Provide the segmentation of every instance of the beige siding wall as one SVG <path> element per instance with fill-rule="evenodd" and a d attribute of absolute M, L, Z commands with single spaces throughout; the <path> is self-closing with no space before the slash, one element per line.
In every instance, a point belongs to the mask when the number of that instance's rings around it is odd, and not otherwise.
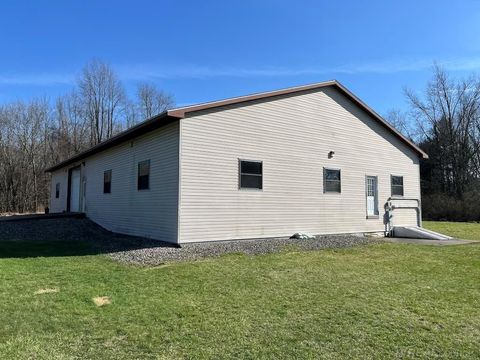
<path fill-rule="evenodd" d="M 177 225 L 178 221 L 179 122 L 169 125 L 85 159 L 82 168 L 82 180 L 86 181 L 85 196 L 81 193 L 84 203 L 84 209 L 88 217 L 105 228 L 115 232 L 152 238 L 170 242 L 177 242 L 178 229 Z M 150 190 L 137 190 L 137 163 L 144 160 L 150 160 Z M 112 170 L 111 194 L 103 194 L 103 179 L 105 170 Z M 60 199 L 59 205 L 54 209 L 66 208 L 67 198 L 66 171 L 65 173 L 65 198 Z M 54 181 L 52 180 L 53 192 L 51 197 L 54 197 Z"/>
<path fill-rule="evenodd" d="M 285 96 L 267 101 L 263 100 L 241 106 L 231 106 L 213 111 L 200 112 L 181 121 L 180 242 L 187 242 L 291 235 L 298 230 L 317 234 L 374 231 L 384 231 L 383 206 L 390 194 L 390 174 L 404 176 L 405 197 L 419 198 L 419 159 L 415 153 L 334 88 L 325 88 L 295 96 Z M 238 159 L 261 160 L 264 168 L 263 191 L 238 190 Z M 380 219 L 366 219 L 365 175 L 378 175 Z M 342 194 L 323 194 L 323 167 L 342 169 Z M 416 225 L 415 210 L 398 210 L 395 215 L 395 225 Z M 334 158 L 328 159 L 328 151 L 335 151 Z"/>
<path fill-rule="evenodd" d="M 68 171 L 64 168 L 53 173 L 51 179 L 51 187 L 50 208 L 50 212 L 55 213 L 62 212 L 66 211 L 67 203 L 68 181 Z M 56 184 L 59 183 L 60 187 L 59 197 L 57 200 L 56 196 Z"/>

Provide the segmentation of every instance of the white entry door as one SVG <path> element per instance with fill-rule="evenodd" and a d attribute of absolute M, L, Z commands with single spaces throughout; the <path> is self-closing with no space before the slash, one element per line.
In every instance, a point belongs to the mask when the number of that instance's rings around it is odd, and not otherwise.
<path fill-rule="evenodd" d="M 70 198 L 70 211 L 73 212 L 80 212 L 80 186 L 81 182 L 80 173 L 80 169 L 74 169 L 71 173 L 71 177 Z"/>
<path fill-rule="evenodd" d="M 378 202 L 377 198 L 378 194 L 377 187 L 377 177 L 375 176 L 367 176 L 366 179 L 366 194 L 367 216 L 374 216 L 378 215 Z"/>

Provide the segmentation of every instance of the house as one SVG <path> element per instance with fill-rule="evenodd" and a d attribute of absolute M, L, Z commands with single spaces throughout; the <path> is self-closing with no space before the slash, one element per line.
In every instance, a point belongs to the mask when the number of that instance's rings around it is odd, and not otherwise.
<path fill-rule="evenodd" d="M 315 234 L 384 232 L 386 223 L 384 205 L 398 200 L 394 213 L 395 225 L 417 225 L 419 221 L 420 184 L 419 161 L 428 156 L 336 80 L 173 109 L 152 118 L 48 169 L 52 176 L 51 212 L 84 212 L 87 217 L 111 231 L 179 243 L 286 236 L 301 231 Z"/>

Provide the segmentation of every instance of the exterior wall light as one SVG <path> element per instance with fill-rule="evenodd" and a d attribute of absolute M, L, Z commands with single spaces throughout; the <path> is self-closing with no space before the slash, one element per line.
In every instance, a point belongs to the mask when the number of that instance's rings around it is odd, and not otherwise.
<path fill-rule="evenodd" d="M 333 158 L 333 157 L 335 153 L 334 151 L 330 151 L 328 154 L 328 158 L 330 159 Z"/>

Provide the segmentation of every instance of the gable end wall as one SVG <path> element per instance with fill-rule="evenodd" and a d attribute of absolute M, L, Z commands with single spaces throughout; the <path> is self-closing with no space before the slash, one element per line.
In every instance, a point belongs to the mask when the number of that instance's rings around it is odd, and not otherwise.
<path fill-rule="evenodd" d="M 335 88 L 329 87 L 302 93 L 198 112 L 182 120 L 180 207 L 180 242 L 189 242 L 283 236 L 303 231 L 315 234 L 384 231 L 383 207 L 390 194 L 390 174 L 403 175 L 405 184 L 405 197 L 420 198 L 419 173 L 419 158 L 415 152 Z M 263 191 L 238 190 L 238 159 L 263 160 Z M 378 176 L 380 215 L 378 219 L 366 219 L 365 175 Z M 323 194 L 323 167 L 342 169 L 342 194 Z M 415 210 L 397 210 L 394 219 L 396 225 L 416 225 Z M 330 151 L 336 152 L 332 159 L 327 158 Z"/>

